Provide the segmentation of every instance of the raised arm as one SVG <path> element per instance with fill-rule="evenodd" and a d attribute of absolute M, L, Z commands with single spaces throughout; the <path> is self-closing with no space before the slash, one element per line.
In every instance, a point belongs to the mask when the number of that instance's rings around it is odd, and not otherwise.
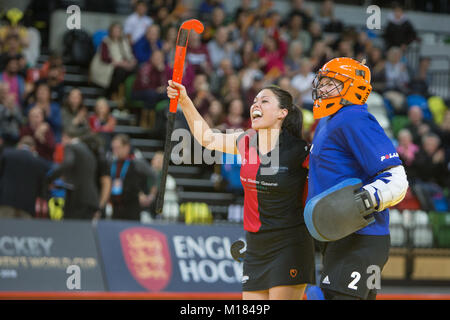
<path fill-rule="evenodd" d="M 169 85 L 167 88 L 167 94 L 170 99 L 176 98 L 179 94 L 179 98 L 178 102 L 188 123 L 191 132 L 199 143 L 204 147 L 211 150 L 215 150 L 226 153 L 235 154 L 239 153 L 236 147 L 236 140 L 243 131 L 239 131 L 231 133 L 226 133 L 214 132 L 200 114 L 189 97 L 184 86 L 169 79 Z"/>

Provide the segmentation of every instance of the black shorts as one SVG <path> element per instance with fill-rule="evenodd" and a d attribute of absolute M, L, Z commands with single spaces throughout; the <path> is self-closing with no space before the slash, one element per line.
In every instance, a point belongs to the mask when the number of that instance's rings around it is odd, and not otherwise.
<path fill-rule="evenodd" d="M 243 265 L 243 291 L 252 291 L 267 290 L 276 286 L 307 284 L 315 284 L 315 278 L 314 242 L 305 225 L 303 224 L 298 226 L 279 230 L 259 232 L 255 233 L 247 232 L 246 237 L 247 247 Z"/>
<path fill-rule="evenodd" d="M 381 272 L 389 257 L 390 239 L 390 235 L 383 235 L 381 236 L 352 234 L 337 241 L 326 243 L 323 256 L 323 268 L 321 273 L 320 286 L 323 289 L 330 290 L 341 294 L 353 296 L 361 299 L 374 298 L 376 295 L 376 288 L 381 282 Z"/>

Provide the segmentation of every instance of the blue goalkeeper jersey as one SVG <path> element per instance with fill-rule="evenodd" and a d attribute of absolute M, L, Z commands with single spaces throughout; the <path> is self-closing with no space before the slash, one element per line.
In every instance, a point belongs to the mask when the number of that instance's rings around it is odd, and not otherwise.
<path fill-rule="evenodd" d="M 402 164 L 397 152 L 391 141 L 373 115 L 367 111 L 367 105 L 352 105 L 341 108 L 336 114 L 321 119 L 316 129 L 310 152 L 308 188 L 308 200 L 348 178 L 360 178 L 364 185 L 373 182 L 378 173 L 390 167 Z M 355 233 L 370 235 L 389 235 L 389 211 L 387 209 L 380 212 L 373 213 L 376 221 Z"/>

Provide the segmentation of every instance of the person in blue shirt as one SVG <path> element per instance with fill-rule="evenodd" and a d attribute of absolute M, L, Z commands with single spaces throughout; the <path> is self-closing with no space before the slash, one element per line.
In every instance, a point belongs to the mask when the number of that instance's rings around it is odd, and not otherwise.
<path fill-rule="evenodd" d="M 405 170 L 393 144 L 375 118 L 368 111 L 365 103 L 371 91 L 369 67 L 355 60 L 346 57 L 332 59 L 320 69 L 313 84 L 314 117 L 321 120 L 316 129 L 310 150 L 308 188 L 308 201 L 324 191 L 349 178 L 358 178 L 362 181 L 363 187 L 370 195 L 375 211 L 372 215 L 374 222 L 350 235 L 339 240 L 323 243 L 323 266 L 320 285 L 326 299 L 375 299 L 382 270 L 388 259 L 390 244 L 388 208 L 400 202 L 405 196 L 408 186 Z"/>
<path fill-rule="evenodd" d="M 40 108 L 44 111 L 45 119 L 49 124 L 54 133 L 56 142 L 61 142 L 62 137 L 63 125 L 61 112 L 61 108 L 60 104 L 56 102 L 51 99 L 51 90 L 49 85 L 45 82 L 41 82 L 36 85 L 34 96 L 34 102 L 27 107 L 25 111 L 25 115 L 27 116 L 29 111 L 36 106 Z"/>
<path fill-rule="evenodd" d="M 133 52 L 139 64 L 145 63 L 149 60 L 155 50 L 156 51 L 161 50 L 163 46 L 163 42 L 160 38 L 160 29 L 159 25 L 153 24 L 147 28 L 146 33 L 133 44 L 132 49 L 133 47 Z"/>

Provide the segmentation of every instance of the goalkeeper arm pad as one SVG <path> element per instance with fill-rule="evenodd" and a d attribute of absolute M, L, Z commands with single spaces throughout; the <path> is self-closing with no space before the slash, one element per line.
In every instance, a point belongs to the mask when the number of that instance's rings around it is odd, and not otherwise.
<path fill-rule="evenodd" d="M 373 182 L 362 187 L 368 191 L 374 204 L 376 204 L 375 211 L 381 211 L 389 207 L 393 206 L 402 201 L 406 194 L 408 187 L 407 177 L 403 165 L 393 167 L 378 174 Z"/>

